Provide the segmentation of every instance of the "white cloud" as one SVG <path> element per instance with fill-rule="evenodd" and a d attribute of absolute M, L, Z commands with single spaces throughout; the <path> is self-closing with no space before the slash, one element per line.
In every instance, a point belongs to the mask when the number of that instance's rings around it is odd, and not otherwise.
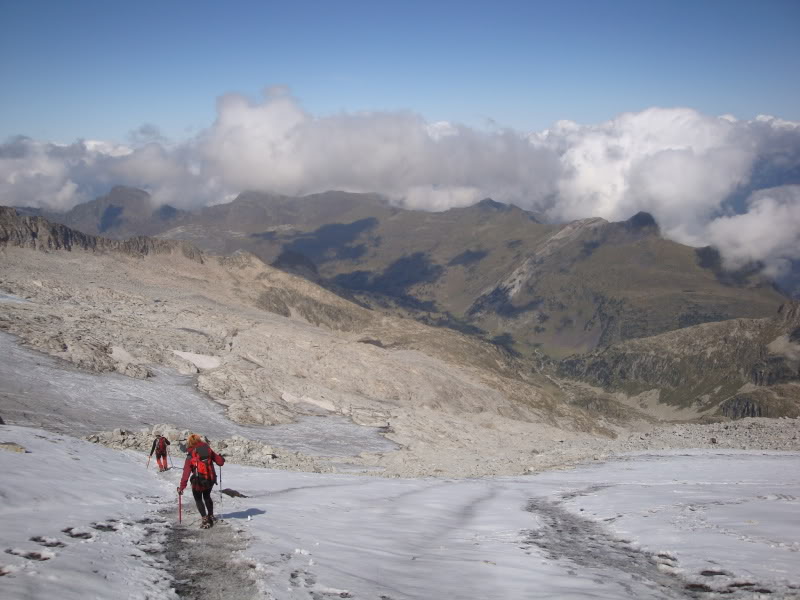
<path fill-rule="evenodd" d="M 719 217 L 708 224 L 707 231 L 709 241 L 715 246 L 719 248 L 727 267 L 733 268 L 741 267 L 753 261 L 762 261 L 766 266 L 768 274 L 774 276 L 781 275 L 789 265 L 791 260 L 800 259 L 800 185 L 792 185 L 755 192 L 748 200 L 748 211 L 742 214 Z"/>
<path fill-rule="evenodd" d="M 404 198 L 404 204 L 407 208 L 415 209 L 441 211 L 449 208 L 469 206 L 482 199 L 480 190 L 473 187 L 447 187 L 443 189 L 438 189 L 434 186 L 429 185 L 409 188 Z"/>
<path fill-rule="evenodd" d="M 225 96 L 218 104 L 219 116 L 213 126 L 202 136 L 199 145 L 209 168 L 231 186 L 240 189 L 265 189 L 287 194 L 302 194 L 334 189 L 354 191 L 379 191 L 400 201 L 411 194 L 410 202 L 419 202 L 421 189 L 436 190 L 427 195 L 436 199 L 436 209 L 448 208 L 441 200 L 450 196 L 458 206 L 464 202 L 463 189 L 475 189 L 475 196 L 496 194 L 502 189 L 519 202 L 528 197 L 541 198 L 554 190 L 557 161 L 551 151 L 534 147 L 520 134 L 509 131 L 486 133 L 444 122 L 429 124 L 418 115 L 407 112 L 368 112 L 315 118 L 302 110 L 291 96 L 268 94 L 265 103 L 253 103 L 238 95 Z"/>
<path fill-rule="evenodd" d="M 754 144 L 741 134 L 741 129 L 727 119 L 708 117 L 689 109 L 667 109 L 653 108 L 637 113 L 628 113 L 600 125 L 582 127 L 572 123 L 559 123 L 555 129 L 533 141 L 553 148 L 559 153 L 562 166 L 558 199 L 547 210 L 551 217 L 559 220 L 598 216 L 611 220 L 625 219 L 639 210 L 651 211 L 666 230 L 703 219 L 717 210 L 730 193 L 748 178 L 755 156 Z"/>
<path fill-rule="evenodd" d="M 3 203 L 30 206 L 50 205 L 66 209 L 79 202 L 90 199 L 79 192 L 77 184 L 71 179 L 71 168 L 75 164 L 69 155 L 74 154 L 72 147 L 59 147 L 52 144 L 44 144 L 22 137 L 17 137 L 0 146 L 0 197 Z"/>
<path fill-rule="evenodd" d="M 767 242 L 758 236 L 767 235 L 766 223 L 782 217 L 789 224 L 798 200 L 794 191 L 748 197 L 755 190 L 800 182 L 800 124 L 765 115 L 745 122 L 728 115 L 712 117 L 687 108 L 652 108 L 591 126 L 560 120 L 550 129 L 528 135 L 509 130 L 482 131 L 445 121 L 430 123 L 412 112 L 377 112 L 345 113 L 319 117 L 306 112 L 285 88 L 269 88 L 260 102 L 235 94 L 224 95 L 217 103 L 217 118 L 210 127 L 188 142 L 166 147 L 157 128 L 146 124 L 131 134 L 135 148 L 85 140 L 65 147 L 18 137 L 0 145 L 0 203 L 65 209 L 107 192 L 115 184 L 131 185 L 151 191 L 156 203 L 169 203 L 182 208 L 219 203 L 248 188 L 298 196 L 332 189 L 381 193 L 410 208 L 438 210 L 467 205 L 486 197 L 514 203 L 560 221 L 597 216 L 622 221 L 642 209 L 653 214 L 668 237 L 691 245 L 717 244 L 731 265 L 750 258 L 777 264 L 791 238 L 789 230 Z"/>
<path fill-rule="evenodd" d="M 82 144 L 86 149 L 90 153 L 105 155 L 116 157 L 128 155 L 133 152 L 132 148 L 127 146 L 114 144 L 99 140 L 83 140 Z"/>

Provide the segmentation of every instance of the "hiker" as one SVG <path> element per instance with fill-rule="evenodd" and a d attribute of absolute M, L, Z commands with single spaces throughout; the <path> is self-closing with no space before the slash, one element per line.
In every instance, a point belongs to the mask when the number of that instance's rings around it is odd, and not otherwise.
<path fill-rule="evenodd" d="M 159 467 L 159 471 L 164 471 L 168 470 L 167 455 L 167 448 L 170 444 L 170 442 L 165 436 L 158 434 L 154 440 L 151 449 L 150 455 L 151 457 L 155 451 L 157 463 Z M 163 465 L 161 464 L 163 459 Z"/>
<path fill-rule="evenodd" d="M 187 440 L 188 450 L 179 487 L 177 488 L 178 494 L 182 494 L 187 485 L 187 481 L 191 480 L 193 495 L 199 512 L 203 519 L 201 528 L 206 529 L 212 527 L 214 522 L 213 503 L 211 496 L 211 490 L 217 480 L 213 462 L 222 467 L 225 462 L 224 457 L 215 453 L 199 434 L 192 433 Z"/>

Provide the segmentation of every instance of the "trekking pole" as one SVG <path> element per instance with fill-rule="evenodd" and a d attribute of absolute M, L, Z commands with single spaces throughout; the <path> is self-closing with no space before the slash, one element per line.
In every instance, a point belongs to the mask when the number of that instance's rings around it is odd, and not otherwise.
<path fill-rule="evenodd" d="M 220 518 L 222 518 L 224 514 L 224 510 L 222 492 L 222 474 L 223 468 L 224 467 L 220 466 L 220 486 L 219 490 L 220 500 Z"/>
<path fill-rule="evenodd" d="M 169 460 L 170 468 L 174 468 L 174 464 L 172 460 L 171 455 L 169 451 L 169 447 L 167 447 L 167 456 Z"/>
<path fill-rule="evenodd" d="M 182 521 L 182 495 L 179 491 L 178 495 L 179 513 L 179 525 Z"/>

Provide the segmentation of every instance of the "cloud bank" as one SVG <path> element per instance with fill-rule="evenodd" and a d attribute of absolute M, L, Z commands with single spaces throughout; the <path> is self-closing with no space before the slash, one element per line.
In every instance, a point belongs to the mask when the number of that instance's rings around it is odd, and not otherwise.
<path fill-rule="evenodd" d="M 64 210 L 105 193 L 114 185 L 128 185 L 149 190 L 156 203 L 190 208 L 227 201 L 243 190 L 261 190 L 298 196 L 332 189 L 383 193 L 405 207 L 432 210 L 469 205 L 485 197 L 513 203 L 557 221 L 594 217 L 620 221 L 641 210 L 653 213 L 667 237 L 693 245 L 715 244 L 731 268 L 753 260 L 763 261 L 771 273 L 781 272 L 791 260 L 800 259 L 800 124 L 764 116 L 748 121 L 704 115 L 689 108 L 653 108 L 623 115 L 602 124 L 584 125 L 562 120 L 546 131 L 529 134 L 503 129 L 485 131 L 445 122 L 431 123 L 411 112 L 370 112 L 312 116 L 283 88 L 272 88 L 257 102 L 233 93 L 218 99 L 216 121 L 196 137 L 181 144 L 169 144 L 155 126 L 147 124 L 132 132 L 129 147 L 88 140 L 63 146 L 19 137 L 0 145 L 0 203 Z"/>

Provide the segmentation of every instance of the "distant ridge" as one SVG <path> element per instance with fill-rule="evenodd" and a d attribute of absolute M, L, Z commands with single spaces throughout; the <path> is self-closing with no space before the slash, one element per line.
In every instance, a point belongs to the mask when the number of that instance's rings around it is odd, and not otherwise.
<path fill-rule="evenodd" d="M 136 236 L 126 240 L 115 240 L 80 232 L 61 224 L 53 223 L 43 217 L 37 216 L 22 216 L 13 208 L 0 205 L 0 246 L 14 246 L 31 248 L 39 250 L 63 250 L 106 251 L 119 252 L 131 255 L 170 254 L 180 251 L 185 257 L 200 263 L 204 262 L 202 252 L 187 242 L 160 239 L 144 236 Z"/>
<path fill-rule="evenodd" d="M 188 213 L 166 204 L 155 206 L 149 193 L 141 189 L 124 186 L 114 186 L 107 194 L 85 203 L 79 204 L 64 213 L 27 207 L 16 207 L 19 213 L 25 216 L 41 216 L 87 234 L 104 236 L 115 239 L 122 239 L 139 235 L 152 236 L 181 222 Z"/>
<path fill-rule="evenodd" d="M 558 364 L 558 376 L 590 383 L 611 392 L 622 392 L 632 395 L 646 393 L 655 396 L 660 403 L 701 412 L 705 410 L 728 418 L 800 416 L 800 302 L 790 301 L 782 305 L 772 317 L 761 319 L 737 319 L 698 325 L 650 337 L 626 341 L 582 355 L 571 356 Z"/>

